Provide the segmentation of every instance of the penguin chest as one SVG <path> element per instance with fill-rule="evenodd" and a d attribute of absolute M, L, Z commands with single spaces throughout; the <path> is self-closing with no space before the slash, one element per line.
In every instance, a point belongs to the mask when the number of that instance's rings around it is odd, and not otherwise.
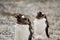
<path fill-rule="evenodd" d="M 18 25 L 16 28 L 15 32 L 16 32 L 15 36 L 16 34 L 16 40 L 28 40 L 30 34 L 29 29 L 29 25 Z"/>
<path fill-rule="evenodd" d="M 34 22 L 34 29 L 38 34 L 42 34 L 45 30 L 46 26 L 46 21 L 45 23 L 46 19 L 45 18 L 38 20 L 39 19 L 35 19 Z"/>

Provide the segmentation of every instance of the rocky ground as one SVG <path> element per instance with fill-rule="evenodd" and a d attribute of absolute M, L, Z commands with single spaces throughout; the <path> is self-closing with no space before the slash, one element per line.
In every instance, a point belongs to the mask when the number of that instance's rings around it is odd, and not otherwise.
<path fill-rule="evenodd" d="M 46 14 L 47 18 L 49 22 L 49 27 L 50 25 L 49 30 L 49 34 L 51 38 L 47 40 L 60 40 L 60 0 L 0 0 L 0 40 L 15 40 L 15 31 L 16 19 L 10 15 L 13 14 L 19 14 L 28 15 L 32 21 L 33 20 L 34 20 L 35 17 L 37 12 L 40 11 Z M 20 38 L 17 40 L 22 40 Z M 16 25 L 16 27 L 17 27 L 17 26 Z"/>

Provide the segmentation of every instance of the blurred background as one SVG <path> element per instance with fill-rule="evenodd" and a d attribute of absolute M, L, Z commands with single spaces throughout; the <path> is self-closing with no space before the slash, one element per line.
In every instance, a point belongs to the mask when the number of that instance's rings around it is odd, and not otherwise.
<path fill-rule="evenodd" d="M 50 25 L 49 30 L 49 34 L 51 38 L 51 39 L 48 40 L 60 40 L 60 0 L 0 0 L 0 40 L 9 40 L 6 38 L 10 38 L 10 40 L 14 40 L 14 34 L 15 30 L 14 32 L 15 28 L 11 26 L 15 26 L 16 24 L 16 20 L 10 16 L 10 15 L 14 13 L 19 14 L 19 13 L 33 17 L 35 17 L 37 12 L 40 11 L 46 14 L 47 18 L 49 22 L 49 27 Z M 32 17 L 31 19 L 33 19 Z M 6 31 L 4 31 L 5 29 Z M 9 27 L 8 28 L 8 26 L 9 26 Z M 8 30 L 9 31 L 7 31 L 7 30 Z M 5 34 L 4 35 L 4 33 L 5 33 Z M 6 36 L 6 34 L 7 34 L 7 35 Z"/>

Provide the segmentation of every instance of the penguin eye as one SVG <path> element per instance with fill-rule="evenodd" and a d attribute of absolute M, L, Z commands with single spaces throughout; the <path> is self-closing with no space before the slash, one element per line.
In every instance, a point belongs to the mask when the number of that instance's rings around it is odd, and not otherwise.
<path fill-rule="evenodd" d="M 23 19 L 21 20 L 27 20 L 27 18 L 25 18 L 25 16 L 20 17 Z"/>
<path fill-rule="evenodd" d="M 25 18 L 25 16 L 21 16 L 21 18 Z"/>

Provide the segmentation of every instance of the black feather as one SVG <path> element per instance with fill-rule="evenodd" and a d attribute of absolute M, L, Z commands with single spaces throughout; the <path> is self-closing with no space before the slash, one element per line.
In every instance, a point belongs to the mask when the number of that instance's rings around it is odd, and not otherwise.
<path fill-rule="evenodd" d="M 48 33 L 49 23 L 48 25 L 47 17 L 45 15 L 46 21 L 46 25 L 47 25 L 45 30 L 46 32 L 46 34 L 48 38 L 50 37 Z"/>

